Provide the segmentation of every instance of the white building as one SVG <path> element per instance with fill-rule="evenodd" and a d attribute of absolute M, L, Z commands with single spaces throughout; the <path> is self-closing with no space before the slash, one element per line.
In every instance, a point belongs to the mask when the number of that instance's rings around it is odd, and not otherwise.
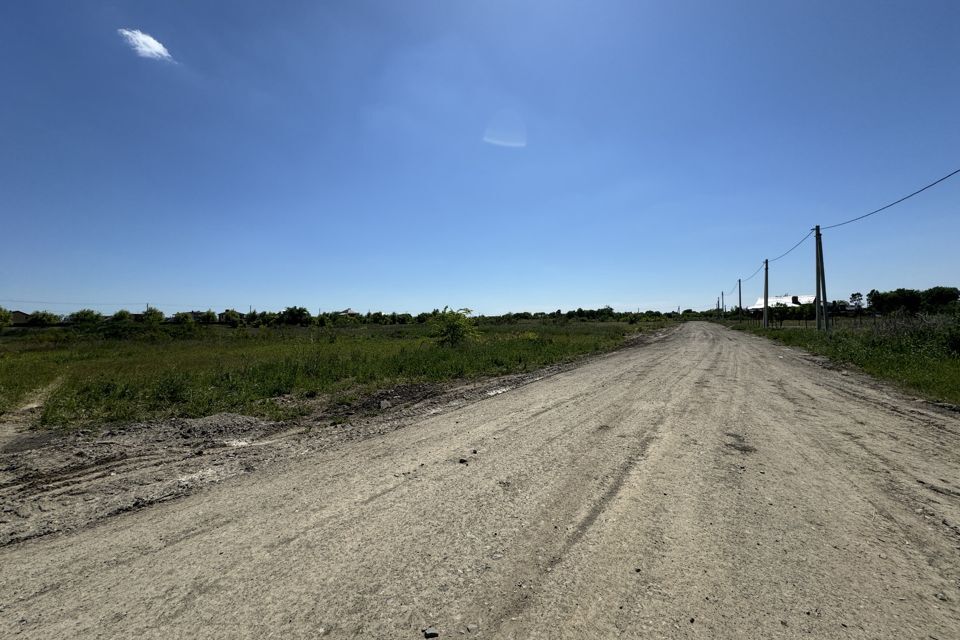
<path fill-rule="evenodd" d="M 772 308 L 779 305 L 790 307 L 797 307 L 806 304 L 813 304 L 815 300 L 815 295 L 785 295 L 781 296 L 768 296 L 768 306 Z M 748 307 L 748 310 L 763 310 L 764 306 L 764 300 L 761 295 L 753 306 Z"/>

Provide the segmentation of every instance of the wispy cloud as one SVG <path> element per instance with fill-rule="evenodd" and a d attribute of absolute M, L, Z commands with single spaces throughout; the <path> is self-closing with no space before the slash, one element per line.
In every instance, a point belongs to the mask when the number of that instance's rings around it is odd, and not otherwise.
<path fill-rule="evenodd" d="M 513 140 L 500 138 L 487 134 L 483 138 L 483 142 L 497 146 L 516 148 L 523 148 L 527 146 L 526 140 Z"/>
<path fill-rule="evenodd" d="M 496 113 L 490 121 L 484 133 L 483 141 L 491 145 L 516 148 L 522 148 L 527 146 L 527 131 L 525 123 L 518 113 L 507 108 Z"/>
<path fill-rule="evenodd" d="M 152 36 L 137 29 L 126 29 L 122 28 L 117 30 L 118 34 L 122 37 L 138 56 L 152 59 L 175 62 L 166 47 Z"/>

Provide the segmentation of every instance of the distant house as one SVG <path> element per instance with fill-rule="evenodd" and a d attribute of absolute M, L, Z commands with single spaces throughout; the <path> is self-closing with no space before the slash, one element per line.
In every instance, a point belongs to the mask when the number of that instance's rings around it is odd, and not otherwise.
<path fill-rule="evenodd" d="M 354 311 L 350 308 L 346 309 L 335 313 L 335 315 L 347 316 L 351 317 L 355 317 L 360 315 L 359 313 Z"/>
<path fill-rule="evenodd" d="M 814 304 L 816 297 L 815 295 L 784 295 L 782 296 L 768 296 L 768 306 L 772 308 L 780 305 L 788 307 L 796 307 L 807 304 Z M 748 307 L 748 310 L 763 310 L 764 306 L 764 300 L 761 295 L 753 306 Z"/>
<path fill-rule="evenodd" d="M 11 322 L 12 326 L 25 326 L 28 322 L 31 316 L 32 315 L 27 313 L 17 310 L 11 312 Z"/>

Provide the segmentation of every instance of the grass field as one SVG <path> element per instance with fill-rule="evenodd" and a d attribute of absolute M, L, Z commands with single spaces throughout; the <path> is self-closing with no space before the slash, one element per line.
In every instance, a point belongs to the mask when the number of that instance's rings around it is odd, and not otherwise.
<path fill-rule="evenodd" d="M 334 329 L 232 329 L 212 327 L 186 338 L 167 335 L 104 339 L 61 331 L 8 334 L 0 338 L 0 412 L 17 408 L 33 395 L 48 391 L 39 420 L 43 426 L 72 426 L 173 417 L 198 417 L 226 411 L 284 419 L 305 412 L 314 397 L 352 398 L 379 388 L 410 382 L 432 382 L 526 371 L 588 354 L 614 349 L 631 333 L 663 327 L 665 320 L 644 323 L 590 322 L 551 323 L 534 321 L 481 327 L 478 339 L 457 347 L 438 346 L 423 325 L 363 326 Z"/>
<path fill-rule="evenodd" d="M 849 325 L 824 334 L 813 329 L 795 328 L 765 329 L 750 325 L 732 325 L 736 329 L 741 329 L 819 354 L 838 362 L 852 364 L 877 377 L 889 380 L 933 399 L 960 405 L 960 318 L 953 316 L 938 316 L 923 318 L 887 318 L 864 323 L 860 326 Z"/>

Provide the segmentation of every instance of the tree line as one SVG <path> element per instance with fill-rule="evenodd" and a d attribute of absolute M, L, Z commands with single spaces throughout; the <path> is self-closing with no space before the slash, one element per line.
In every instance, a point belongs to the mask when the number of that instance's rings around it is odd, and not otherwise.
<path fill-rule="evenodd" d="M 157 308 L 148 307 L 142 312 L 134 313 L 123 309 L 108 316 L 92 309 L 82 309 L 62 316 L 48 311 L 33 311 L 23 325 L 37 328 L 67 325 L 81 329 L 97 328 L 118 330 L 140 326 L 174 325 L 186 328 L 199 326 L 222 325 L 233 327 L 342 327 L 360 325 L 393 325 L 426 324 L 444 314 L 445 310 L 436 309 L 417 314 L 375 311 L 362 314 L 349 310 L 313 314 L 303 306 L 290 306 L 279 312 L 250 310 L 247 314 L 230 308 L 218 313 L 212 310 L 178 312 L 168 316 Z M 552 312 L 510 312 L 499 315 L 483 315 L 472 318 L 478 324 L 506 324 L 533 320 L 563 322 L 575 321 L 588 322 L 602 322 L 617 321 L 635 323 L 645 320 L 676 315 L 657 311 L 633 312 L 616 312 L 609 305 L 598 309 L 578 309 L 565 312 L 559 309 Z M 12 324 L 11 312 L 0 306 L 0 327 Z"/>
<path fill-rule="evenodd" d="M 48 311 L 35 311 L 27 316 L 25 325 L 31 327 L 48 327 L 66 325 L 82 329 L 98 328 L 119 333 L 127 332 L 138 326 L 173 325 L 188 328 L 200 326 L 221 325 L 232 327 L 341 327 L 359 325 L 392 325 L 425 324 L 444 313 L 439 309 L 417 314 L 373 311 L 362 314 L 348 310 L 312 314 L 305 306 L 290 306 L 279 312 L 250 310 L 246 314 L 231 308 L 218 313 L 212 310 L 178 312 L 168 317 L 157 308 L 149 307 L 137 314 L 124 309 L 108 316 L 91 309 L 82 309 L 66 315 L 58 315 Z M 960 314 L 960 288 L 937 286 L 923 290 L 901 288 L 883 292 L 873 289 L 865 296 L 859 292 L 852 293 L 849 300 L 833 300 L 829 306 L 831 315 L 859 315 L 867 312 L 875 315 L 906 314 Z M 618 312 L 608 305 L 597 309 L 556 310 L 552 312 L 510 312 L 499 315 L 483 315 L 472 318 L 478 324 L 506 324 L 532 320 L 559 322 L 627 322 L 632 324 L 660 318 L 687 320 L 717 316 L 716 310 L 697 311 L 686 309 L 679 313 L 654 311 Z M 794 306 L 771 306 L 776 319 L 813 319 L 815 311 L 812 304 Z M 0 306 L 0 328 L 12 324 L 12 312 Z M 739 314 L 738 308 L 733 308 L 723 314 L 729 317 Z"/>

